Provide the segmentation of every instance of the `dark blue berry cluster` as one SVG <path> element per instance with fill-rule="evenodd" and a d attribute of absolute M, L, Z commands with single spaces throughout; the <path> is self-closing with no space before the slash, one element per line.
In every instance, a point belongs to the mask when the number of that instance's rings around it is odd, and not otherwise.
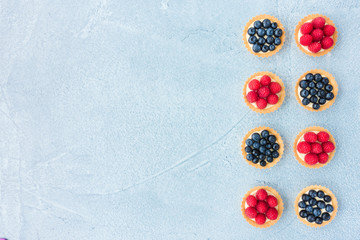
<path fill-rule="evenodd" d="M 279 157 L 279 152 L 280 146 L 277 142 L 276 136 L 270 134 L 268 130 L 264 130 L 260 133 L 253 133 L 250 138 L 246 140 L 245 152 L 247 153 L 246 159 L 253 162 L 255 164 L 260 164 L 260 166 L 265 167 L 267 163 L 271 163 L 274 159 Z"/>
<path fill-rule="evenodd" d="M 333 90 L 333 86 L 329 83 L 329 79 L 326 77 L 322 77 L 322 75 L 318 73 L 315 74 L 309 73 L 305 76 L 305 79 L 304 79 L 299 82 L 299 86 L 302 90 L 300 91 L 300 95 L 302 98 L 302 104 L 305 105 L 312 103 L 312 107 L 315 111 L 316 110 L 320 109 L 321 105 L 323 105 L 328 101 L 332 100 L 334 97 L 334 95 L 332 91 Z"/>
<path fill-rule="evenodd" d="M 282 29 L 278 28 L 278 24 L 276 22 L 272 22 L 268 19 L 264 19 L 263 21 L 258 20 L 254 22 L 254 26 L 249 28 L 247 32 L 249 36 L 248 41 L 252 46 L 253 44 L 252 49 L 255 53 L 262 52 L 274 51 L 276 47 L 276 46 L 281 44 L 281 40 L 280 38 L 283 34 L 283 33 Z"/>
<path fill-rule="evenodd" d="M 317 191 L 313 190 L 309 190 L 308 194 L 304 194 L 302 195 L 302 199 L 303 200 L 298 203 L 298 207 L 301 209 L 299 213 L 300 217 L 305 218 L 310 223 L 314 222 L 319 225 L 323 223 L 323 221 L 329 221 L 331 217 L 330 214 L 334 209 L 332 205 L 331 204 L 332 199 L 331 196 L 327 195 L 321 190 Z"/>

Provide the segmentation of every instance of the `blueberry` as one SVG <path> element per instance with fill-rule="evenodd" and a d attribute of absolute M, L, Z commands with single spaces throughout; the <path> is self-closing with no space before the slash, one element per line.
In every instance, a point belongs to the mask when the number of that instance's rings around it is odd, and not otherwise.
<path fill-rule="evenodd" d="M 281 39 L 279 38 L 275 38 L 274 43 L 276 45 L 280 45 L 281 43 Z"/>
<path fill-rule="evenodd" d="M 255 149 L 252 151 L 252 154 L 255 156 L 259 156 L 260 154 L 259 150 Z"/>
<path fill-rule="evenodd" d="M 262 22 L 258 20 L 254 22 L 254 26 L 257 30 L 258 29 L 262 27 Z"/>
<path fill-rule="evenodd" d="M 312 107 L 314 110 L 318 110 L 320 107 L 321 106 L 317 103 L 314 103 Z"/>
<path fill-rule="evenodd" d="M 330 92 L 331 93 L 327 93 L 325 97 L 327 100 L 332 100 L 334 98 L 334 94 Z"/>
<path fill-rule="evenodd" d="M 323 219 L 320 217 L 316 217 L 315 222 L 315 223 L 320 225 L 321 223 L 322 225 Z"/>
<path fill-rule="evenodd" d="M 275 49 L 275 45 L 271 44 L 270 46 L 269 44 L 269 49 L 270 51 L 274 51 Z"/>
<path fill-rule="evenodd" d="M 302 104 L 304 105 L 308 105 L 310 103 L 309 99 L 305 98 L 302 100 Z"/>
<path fill-rule="evenodd" d="M 265 32 L 266 33 L 264 29 L 260 28 L 257 30 L 257 35 L 261 37 L 265 36 Z"/>
<path fill-rule="evenodd" d="M 317 192 L 317 197 L 322 198 L 325 196 L 324 192 L 321 190 Z"/>
<path fill-rule="evenodd" d="M 267 143 L 266 139 L 264 139 L 262 138 L 259 143 L 261 144 L 259 145 L 265 146 Z"/>
<path fill-rule="evenodd" d="M 324 77 L 322 80 L 322 81 L 325 85 L 329 83 L 329 81 L 327 77 Z"/>
<path fill-rule="evenodd" d="M 281 37 L 283 33 L 281 29 L 277 29 L 274 31 L 274 35 L 277 37 Z"/>
<path fill-rule="evenodd" d="M 321 210 L 318 208 L 314 208 L 313 210 L 313 214 L 317 217 L 321 215 Z"/>
<path fill-rule="evenodd" d="M 307 217 L 307 212 L 305 210 L 301 210 L 299 213 L 300 217 L 305 218 Z"/>
<path fill-rule="evenodd" d="M 254 142 L 253 141 L 252 139 L 247 139 L 246 142 L 247 147 L 248 146 L 252 146 Z"/>
<path fill-rule="evenodd" d="M 254 142 L 253 144 L 253 148 L 258 149 L 259 149 L 260 145 L 258 142 Z"/>
<path fill-rule="evenodd" d="M 256 29 L 252 27 L 248 29 L 247 33 L 251 36 L 252 36 L 256 33 Z"/>
<path fill-rule="evenodd" d="M 310 73 L 308 73 L 305 77 L 306 80 L 311 81 L 314 79 L 314 75 Z"/>
<path fill-rule="evenodd" d="M 309 194 L 312 198 L 314 198 L 318 195 L 317 194 L 315 190 L 311 190 L 310 189 Z"/>
<path fill-rule="evenodd" d="M 310 82 L 308 85 L 309 89 L 310 87 L 311 89 L 315 87 L 315 83 L 314 82 Z"/>
<path fill-rule="evenodd" d="M 272 161 L 273 163 L 273 158 L 268 156 L 267 158 L 267 162 L 271 163 Z"/>
<path fill-rule="evenodd" d="M 275 22 L 274 21 L 271 25 L 272 28 L 275 29 L 278 27 L 278 24 Z"/>
<path fill-rule="evenodd" d="M 318 90 L 317 92 L 317 90 L 313 88 L 312 90 L 311 88 L 309 92 L 311 96 L 317 95 Z"/>
<path fill-rule="evenodd" d="M 269 50 L 269 46 L 267 45 L 263 45 L 262 48 L 262 52 L 267 52 Z"/>
<path fill-rule="evenodd" d="M 253 45 L 252 50 L 256 53 L 260 52 L 261 48 L 261 46 L 260 45 L 256 43 L 256 44 Z"/>
<path fill-rule="evenodd" d="M 245 152 L 247 153 L 251 153 L 252 151 L 251 147 L 247 146 L 246 148 L 245 146 Z"/>
<path fill-rule="evenodd" d="M 302 200 L 305 201 L 309 201 L 310 200 L 310 196 L 306 194 L 303 194 L 302 196 Z"/>
<path fill-rule="evenodd" d="M 259 157 L 259 158 L 261 161 L 265 160 L 266 156 L 264 154 L 260 154 Z"/>
<path fill-rule="evenodd" d="M 314 222 L 315 220 L 315 216 L 313 214 L 309 214 L 306 218 L 308 222 Z"/>
<path fill-rule="evenodd" d="M 316 84 L 316 88 L 320 89 L 324 87 L 324 84 L 321 82 L 317 82 Z"/>
<path fill-rule="evenodd" d="M 326 221 L 330 220 L 330 214 L 325 212 L 325 213 L 322 214 L 321 217 L 324 221 Z"/>
<path fill-rule="evenodd" d="M 259 159 L 257 158 L 255 158 L 251 161 L 255 164 L 257 164 L 259 161 Z"/>
<path fill-rule="evenodd" d="M 257 37 L 255 36 L 250 36 L 248 40 L 249 43 L 251 44 L 255 44 L 257 41 Z"/>
<path fill-rule="evenodd" d="M 261 162 L 260 160 L 260 165 L 263 167 L 265 167 L 267 163 L 265 162 L 267 161 L 262 160 Z"/>
<path fill-rule="evenodd" d="M 328 204 L 327 206 L 326 204 L 325 210 L 330 213 L 334 210 L 334 209 L 332 205 Z"/>
<path fill-rule="evenodd" d="M 266 157 L 267 156 L 271 156 L 272 154 L 272 153 L 268 148 L 265 152 Z"/>
<path fill-rule="evenodd" d="M 326 99 L 324 98 L 320 98 L 318 101 L 319 104 L 322 105 L 326 103 Z"/>
<path fill-rule="evenodd" d="M 268 130 L 264 130 L 261 132 L 261 136 L 264 138 L 266 138 L 270 135 Z"/>
<path fill-rule="evenodd" d="M 256 142 L 258 142 L 260 139 L 261 138 L 259 133 L 253 133 L 251 137 L 251 139 L 255 141 Z"/>
<path fill-rule="evenodd" d="M 330 202 L 332 200 L 331 197 L 332 196 L 326 195 L 324 197 L 325 202 Z"/>
<path fill-rule="evenodd" d="M 275 150 L 279 150 L 280 146 L 280 145 L 276 143 L 274 144 L 273 145 L 273 149 Z"/>
<path fill-rule="evenodd" d="M 266 150 L 267 150 L 265 146 L 260 146 L 259 150 L 261 154 L 262 153 L 265 154 Z"/>
<path fill-rule="evenodd" d="M 321 201 L 317 201 L 317 205 L 320 209 L 324 209 L 325 207 L 325 202 L 320 200 Z"/>
<path fill-rule="evenodd" d="M 265 28 L 269 28 L 271 25 L 271 21 L 268 19 L 264 19 L 263 21 L 263 25 Z"/>
<path fill-rule="evenodd" d="M 257 43 L 261 45 L 265 44 L 266 41 L 263 37 L 259 37 L 258 42 Z"/>
<path fill-rule="evenodd" d="M 318 73 L 314 75 L 314 78 L 316 82 L 318 82 L 322 80 L 322 78 L 321 74 Z"/>
<path fill-rule="evenodd" d="M 333 90 L 333 86 L 331 84 L 327 84 L 326 86 L 325 84 L 325 90 L 329 92 Z"/>
<path fill-rule="evenodd" d="M 324 98 L 326 96 L 326 92 L 325 91 L 321 89 L 322 90 L 319 90 L 317 95 L 320 97 Z"/>
<path fill-rule="evenodd" d="M 247 154 L 246 158 L 247 160 L 252 161 L 254 158 L 255 157 L 251 154 Z"/>
<path fill-rule="evenodd" d="M 270 141 L 268 142 L 275 143 L 276 141 L 276 137 L 274 135 L 270 135 L 268 139 Z"/>
<path fill-rule="evenodd" d="M 316 96 L 312 96 L 310 99 L 310 102 L 315 103 L 319 100 L 318 99 Z"/>
<path fill-rule="evenodd" d="M 266 31 L 266 35 L 270 37 L 274 34 L 274 30 L 272 28 L 268 28 Z"/>
<path fill-rule="evenodd" d="M 304 89 L 306 89 L 308 85 L 308 81 L 304 80 L 302 80 L 299 82 L 299 86 Z"/>
<path fill-rule="evenodd" d="M 305 89 L 304 89 L 300 91 L 300 96 L 304 98 L 305 98 L 309 95 L 309 91 Z M 315 89 L 310 89 L 313 90 Z"/>
<path fill-rule="evenodd" d="M 277 151 L 273 151 L 272 154 L 273 159 L 274 158 L 278 158 L 279 157 L 279 153 Z"/>
<path fill-rule="evenodd" d="M 274 43 L 274 38 L 270 36 L 266 39 L 266 41 L 269 45 L 270 44 Z"/>
<path fill-rule="evenodd" d="M 298 204 L 299 207 L 301 208 L 305 208 L 306 207 L 306 203 L 304 201 L 300 201 Z"/>
<path fill-rule="evenodd" d="M 317 202 L 315 198 L 311 198 L 309 201 L 309 203 L 311 206 L 315 206 L 317 203 Z"/>
<path fill-rule="evenodd" d="M 265 145 L 267 146 L 266 147 L 267 149 L 271 149 L 272 147 L 273 146 L 269 143 Z"/>

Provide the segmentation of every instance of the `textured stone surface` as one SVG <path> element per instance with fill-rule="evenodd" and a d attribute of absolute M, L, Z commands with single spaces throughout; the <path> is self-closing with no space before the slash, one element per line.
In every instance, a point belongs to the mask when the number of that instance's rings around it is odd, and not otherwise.
<path fill-rule="evenodd" d="M 359 208 L 360 188 L 357 140 L 359 131 L 359 50 L 357 40 L 360 22 L 356 20 L 360 13 L 360 1 L 252 1 L 180 1 L 176 0 L 140 1 L 93 0 L 89 1 L 30 1 L 21 0 L 1 2 L 0 73 L 0 235 L 12 240 L 115 239 L 251 239 L 303 239 L 310 236 L 314 239 L 349 239 L 360 234 Z M 300 189 L 312 184 L 320 184 L 332 189 L 339 202 L 339 212 L 334 221 L 324 228 L 312 229 L 297 220 L 292 203 Z M 306 15 L 319 12 L 328 16 L 336 23 L 339 33 L 338 44 L 330 54 L 317 58 L 308 57 L 298 49 L 293 38 L 293 31 L 298 21 Z M 248 53 L 241 40 L 242 28 L 251 17 L 263 13 L 270 14 L 280 19 L 286 29 L 286 42 L 280 52 L 268 59 L 260 59 Z M 301 73 L 314 68 L 321 68 L 333 74 L 339 85 L 339 95 L 334 105 L 324 112 L 316 113 L 307 111 L 297 104 L 294 94 L 294 84 Z M 263 171 L 250 167 L 241 156 L 239 146 L 243 136 L 249 129 L 262 125 L 272 127 L 282 135 L 286 148 L 282 160 L 271 169 Z M 243 101 L 241 92 L 244 81 L 256 71 L 272 71 L 281 77 L 286 86 L 287 96 L 279 111 L 262 116 L 250 111 Z M 298 164 L 292 152 L 292 145 L 297 133 L 304 128 L 313 125 L 323 126 L 332 132 L 337 142 L 337 152 L 330 165 L 318 170 L 308 169 Z M 261 230 L 253 228 L 242 218 L 239 207 L 242 196 L 252 187 L 265 184 L 273 187 L 283 196 L 285 211 L 277 224 L 268 229 Z"/>

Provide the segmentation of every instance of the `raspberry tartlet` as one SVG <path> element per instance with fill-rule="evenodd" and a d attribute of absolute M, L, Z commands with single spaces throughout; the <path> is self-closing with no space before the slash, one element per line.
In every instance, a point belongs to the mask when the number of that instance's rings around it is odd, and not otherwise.
<path fill-rule="evenodd" d="M 303 189 L 298 195 L 295 201 L 295 211 L 300 221 L 307 225 L 311 227 L 318 227 L 325 226 L 333 220 L 336 215 L 338 207 L 337 201 L 333 193 L 327 188 L 322 186 L 317 185 L 313 185 Z"/>
<path fill-rule="evenodd" d="M 305 72 L 298 80 L 295 87 L 295 95 L 298 102 L 306 109 L 312 111 L 321 111 L 326 109 L 330 107 L 335 101 L 338 91 L 338 86 L 336 82 L 334 77 L 329 73 L 323 70 L 316 69 Z"/>
<path fill-rule="evenodd" d="M 284 28 L 280 21 L 276 18 L 270 15 L 263 14 L 255 17 L 250 20 L 246 25 L 243 34 L 243 40 L 246 47 L 251 53 L 257 56 L 262 57 L 268 57 L 273 55 L 279 51 L 282 47 L 284 43 L 285 39 L 285 33 Z"/>
<path fill-rule="evenodd" d="M 264 169 L 269 168 L 275 165 L 279 161 L 282 156 L 284 149 L 284 145 L 280 135 L 274 130 L 268 127 L 259 127 L 251 130 L 246 134 L 242 142 L 241 148 L 242 154 L 244 158 L 248 164 L 257 168 Z"/>
<path fill-rule="evenodd" d="M 284 100 L 285 96 L 285 87 L 282 81 L 278 76 L 273 73 L 269 72 L 257 72 L 248 78 L 244 85 L 243 94 L 245 102 L 249 108 L 256 112 L 261 113 L 268 113 L 272 112 L 276 110 L 280 107 Z"/>
<path fill-rule="evenodd" d="M 296 27 L 295 32 L 295 39 L 297 44 L 301 51 L 310 56 L 315 56 L 315 57 L 324 55 L 331 51 L 334 47 L 336 43 L 337 39 L 337 32 L 334 23 L 327 17 L 323 15 L 317 14 L 313 14 L 304 18 L 300 21 Z"/>
<path fill-rule="evenodd" d="M 282 214 L 283 210 L 283 202 L 278 192 L 272 188 L 267 186 L 259 186 L 252 189 L 246 193 L 242 201 L 241 208 L 243 216 L 250 225 L 260 228 L 264 228 L 269 227 L 275 224 L 280 218 Z"/>
<path fill-rule="evenodd" d="M 294 150 L 295 156 L 299 163 L 306 167 L 311 168 L 319 168 L 324 166 L 330 162 L 334 155 L 336 146 L 335 140 L 329 131 L 324 128 L 320 127 L 309 127 L 300 132 L 296 138 L 294 144 Z"/>

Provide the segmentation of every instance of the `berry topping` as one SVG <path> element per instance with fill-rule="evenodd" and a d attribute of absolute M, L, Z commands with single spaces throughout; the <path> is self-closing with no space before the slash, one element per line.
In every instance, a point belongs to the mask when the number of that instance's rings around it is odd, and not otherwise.
<path fill-rule="evenodd" d="M 260 213 L 259 212 L 255 218 L 255 222 L 260 225 L 264 224 L 266 221 L 266 216 L 264 214 Z"/>
<path fill-rule="evenodd" d="M 333 40 L 331 37 L 326 37 L 321 40 L 321 45 L 323 49 L 328 49 L 333 46 L 334 41 Z"/>
<path fill-rule="evenodd" d="M 301 26 L 300 30 L 302 34 L 307 34 L 311 33 L 311 32 L 313 29 L 313 25 L 310 21 L 309 23 L 305 23 Z"/>
<path fill-rule="evenodd" d="M 253 207 L 256 207 L 257 201 L 256 197 L 252 195 L 250 195 L 246 198 L 246 202 L 249 206 Z"/>
<path fill-rule="evenodd" d="M 267 98 L 269 96 L 270 92 L 269 88 L 265 86 L 261 87 L 258 91 L 258 96 L 261 98 Z"/>
<path fill-rule="evenodd" d="M 250 91 L 247 95 L 246 97 L 249 102 L 252 103 L 257 101 L 258 99 L 258 94 L 254 91 Z"/>
<path fill-rule="evenodd" d="M 318 154 L 322 152 L 322 150 L 323 152 L 322 147 L 320 143 L 312 143 L 311 146 L 311 153 Z"/>
<path fill-rule="evenodd" d="M 251 218 L 255 218 L 257 215 L 257 210 L 253 207 L 249 207 L 245 209 L 245 213 L 247 217 Z"/>
<path fill-rule="evenodd" d="M 302 141 L 304 142 L 300 142 L 297 146 L 297 151 L 300 153 L 305 154 L 310 152 L 311 150 L 311 146 L 308 142 Z"/>
<path fill-rule="evenodd" d="M 319 163 L 324 164 L 327 162 L 329 157 L 327 153 L 321 152 L 323 153 L 318 154 L 319 160 L 318 159 Z"/>
<path fill-rule="evenodd" d="M 327 142 L 322 143 L 322 148 L 325 153 L 329 153 L 333 151 L 334 151 L 335 147 L 333 143 L 329 141 Z"/>
<path fill-rule="evenodd" d="M 313 143 L 317 141 L 317 135 L 313 132 L 308 132 L 304 134 L 304 140 L 309 143 Z"/>
<path fill-rule="evenodd" d="M 271 82 L 269 86 L 270 92 L 274 94 L 276 94 L 280 92 L 281 90 L 281 85 L 279 83 L 275 82 Z"/>
<path fill-rule="evenodd" d="M 260 82 L 262 86 L 266 86 L 270 84 L 271 82 L 271 78 L 267 75 L 265 75 L 261 77 Z"/>
<path fill-rule="evenodd" d="M 323 30 L 325 36 L 331 36 L 333 35 L 335 31 L 335 27 L 331 25 L 326 25 Z"/>
<path fill-rule="evenodd" d="M 320 142 L 327 142 L 329 139 L 329 135 L 328 133 L 324 131 L 320 131 L 317 135 L 317 140 Z"/>
<path fill-rule="evenodd" d="M 256 79 L 254 79 L 250 81 L 248 85 L 251 90 L 258 90 L 260 87 L 260 82 Z"/>
<path fill-rule="evenodd" d="M 307 46 L 311 44 L 313 40 L 313 39 L 312 35 L 308 34 L 306 34 L 300 37 L 300 44 L 304 46 Z"/>
<path fill-rule="evenodd" d="M 314 19 L 313 19 L 312 23 L 314 28 L 317 29 L 323 29 L 326 21 L 325 20 L 323 17 L 318 17 Z"/>
<path fill-rule="evenodd" d="M 314 52 L 312 53 L 316 53 L 320 51 L 322 46 L 321 45 L 319 42 L 312 42 L 308 47 L 309 51 Z"/>
<path fill-rule="evenodd" d="M 320 29 L 316 29 L 312 31 L 311 35 L 312 37 L 314 42 L 316 42 L 322 40 L 322 39 L 324 35 L 323 31 Z"/>
<path fill-rule="evenodd" d="M 274 94 L 272 94 L 268 96 L 266 100 L 267 100 L 267 103 L 274 105 L 278 102 L 278 96 Z"/>
<path fill-rule="evenodd" d="M 276 220 L 278 216 L 278 211 L 276 209 L 271 207 L 271 208 L 268 209 L 266 213 L 266 217 L 271 220 Z"/>
<path fill-rule="evenodd" d="M 256 206 L 256 210 L 261 213 L 266 213 L 267 210 L 269 206 L 268 205 L 265 201 L 258 201 L 257 205 Z"/>
<path fill-rule="evenodd" d="M 260 109 L 262 109 L 266 108 L 267 104 L 267 101 L 266 100 L 261 98 L 262 99 L 258 99 L 256 102 L 256 106 Z"/>
<path fill-rule="evenodd" d="M 266 200 L 269 206 L 269 207 L 273 208 L 277 206 L 278 204 L 278 202 L 275 196 L 270 195 L 268 196 L 267 196 Z"/>
<path fill-rule="evenodd" d="M 306 154 L 304 159 L 307 164 L 312 165 L 316 164 L 318 161 L 318 156 L 316 154 L 312 153 L 307 153 L 309 154 Z"/>
<path fill-rule="evenodd" d="M 264 200 L 266 199 L 268 195 L 266 190 L 262 189 L 259 189 L 256 193 L 256 198 L 259 200 Z"/>

